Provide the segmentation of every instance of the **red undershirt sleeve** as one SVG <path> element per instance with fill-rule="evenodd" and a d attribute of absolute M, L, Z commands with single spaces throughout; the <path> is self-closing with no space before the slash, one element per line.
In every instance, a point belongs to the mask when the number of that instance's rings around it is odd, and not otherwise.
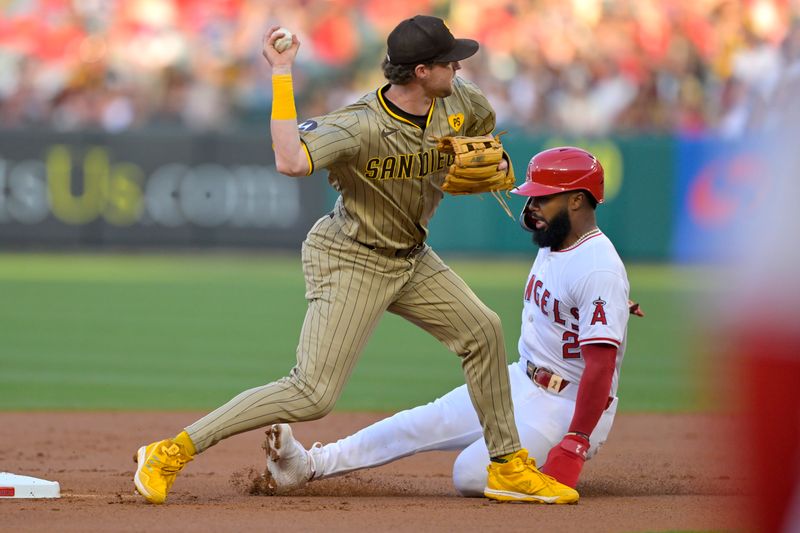
<path fill-rule="evenodd" d="M 585 363 L 585 368 L 579 386 L 574 414 L 569 428 L 569 432 L 579 432 L 590 436 L 607 405 L 615 367 L 617 348 L 609 344 L 586 344 L 581 346 L 581 350 Z"/>

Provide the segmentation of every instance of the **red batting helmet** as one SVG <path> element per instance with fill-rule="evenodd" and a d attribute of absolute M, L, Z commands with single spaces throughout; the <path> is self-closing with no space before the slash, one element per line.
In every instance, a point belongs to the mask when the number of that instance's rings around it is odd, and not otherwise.
<path fill-rule="evenodd" d="M 538 196 L 545 196 L 568 191 L 581 190 L 588 191 L 598 203 L 603 203 L 604 179 L 604 171 L 599 161 L 590 153 L 582 149 L 574 147 L 557 147 L 538 153 L 531 159 L 527 168 L 525 184 L 511 190 L 516 194 L 529 197 Z"/>

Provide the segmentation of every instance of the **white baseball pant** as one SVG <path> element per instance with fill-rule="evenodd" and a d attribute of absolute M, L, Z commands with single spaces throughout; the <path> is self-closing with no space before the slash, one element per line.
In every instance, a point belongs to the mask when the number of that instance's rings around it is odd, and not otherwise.
<path fill-rule="evenodd" d="M 316 464 L 315 479 L 331 477 L 357 470 L 382 465 L 406 456 L 425 451 L 462 450 L 453 466 L 453 484 L 461 495 L 469 497 L 483 496 L 487 478 L 486 468 L 490 460 L 478 419 L 464 384 L 443 396 L 427 404 L 403 411 L 373 424 L 352 435 L 321 447 L 311 448 Z M 509 365 L 509 371 L 515 419 L 522 444 L 541 467 L 549 450 L 562 439 L 568 428 L 573 416 L 577 386 L 571 383 L 559 394 L 548 391 L 534 384 L 525 373 L 525 360 Z M 592 457 L 606 440 L 612 425 L 618 402 L 616 397 L 603 414 L 590 439 L 591 447 L 587 458 Z"/>

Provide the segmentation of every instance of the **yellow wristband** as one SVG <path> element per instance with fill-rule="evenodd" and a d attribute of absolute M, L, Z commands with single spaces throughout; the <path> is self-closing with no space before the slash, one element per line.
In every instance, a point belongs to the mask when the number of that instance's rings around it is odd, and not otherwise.
<path fill-rule="evenodd" d="M 273 98 L 272 105 L 272 120 L 296 120 L 297 116 L 294 99 L 292 78 L 291 74 L 272 75 Z"/>

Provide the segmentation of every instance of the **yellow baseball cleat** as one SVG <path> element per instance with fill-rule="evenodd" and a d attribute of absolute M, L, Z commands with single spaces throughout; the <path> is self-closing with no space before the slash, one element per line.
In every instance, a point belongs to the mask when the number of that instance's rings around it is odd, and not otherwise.
<path fill-rule="evenodd" d="M 165 439 L 141 447 L 134 456 L 134 460 L 138 465 L 134 477 L 134 483 L 137 491 L 151 503 L 158 504 L 165 502 L 168 493 L 175 480 L 177 474 L 188 462 L 192 460 L 192 456 L 188 455 L 183 446 L 169 439 Z"/>
<path fill-rule="evenodd" d="M 487 486 L 484 490 L 484 495 L 488 498 L 500 501 L 514 501 L 553 504 L 568 504 L 577 502 L 579 498 L 578 492 L 572 488 L 560 483 L 554 478 L 539 471 L 533 459 L 529 458 L 527 450 L 522 449 L 511 456 L 506 463 L 491 462 L 487 468 L 488 472 Z"/>

